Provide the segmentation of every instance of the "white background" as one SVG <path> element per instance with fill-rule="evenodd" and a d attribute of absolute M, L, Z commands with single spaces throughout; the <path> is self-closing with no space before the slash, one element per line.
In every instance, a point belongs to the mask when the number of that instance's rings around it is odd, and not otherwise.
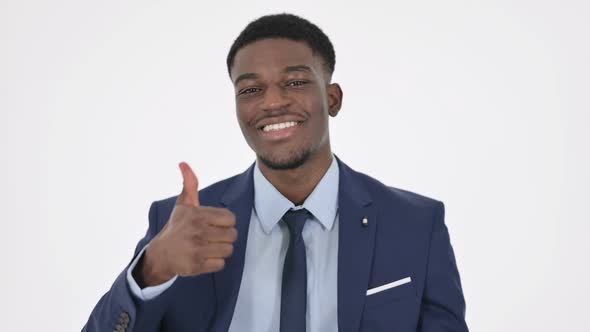
<path fill-rule="evenodd" d="M 133 249 L 146 230 L 149 203 L 178 193 L 182 185 L 177 163 L 185 159 L 193 166 L 203 186 L 245 170 L 255 158 L 243 139 L 236 121 L 232 87 L 226 72 L 225 57 L 233 40 L 247 23 L 261 15 L 286 11 L 304 16 L 319 25 L 333 41 L 337 55 L 335 79 L 345 91 L 343 109 L 330 125 L 334 152 L 352 167 L 393 185 L 443 200 L 467 302 L 467 319 L 472 331 L 588 331 L 589 319 L 588 215 L 589 159 L 590 6 L 587 1 L 411 1 L 382 2 L 303 1 L 282 5 L 275 1 L 206 2 L 202 1 L 0 1 L 0 217 L 1 311 L 2 331 L 79 331 L 96 303 L 131 257 Z"/>

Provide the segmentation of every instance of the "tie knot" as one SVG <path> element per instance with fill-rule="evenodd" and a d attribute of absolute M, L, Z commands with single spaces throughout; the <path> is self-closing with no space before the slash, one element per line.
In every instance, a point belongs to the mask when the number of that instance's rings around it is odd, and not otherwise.
<path fill-rule="evenodd" d="M 304 209 L 300 209 L 298 210 L 290 210 L 285 213 L 283 219 L 287 225 L 289 229 L 292 238 L 300 238 L 306 219 L 311 215 L 308 210 Z"/>

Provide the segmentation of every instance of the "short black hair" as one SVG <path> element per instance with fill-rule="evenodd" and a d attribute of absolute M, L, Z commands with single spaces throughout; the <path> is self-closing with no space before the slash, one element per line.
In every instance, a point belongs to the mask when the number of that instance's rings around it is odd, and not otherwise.
<path fill-rule="evenodd" d="M 281 38 L 304 42 L 310 47 L 314 54 L 318 54 L 323 58 L 325 67 L 331 76 L 335 68 L 335 52 L 332 44 L 328 37 L 319 27 L 307 20 L 298 16 L 286 13 L 263 16 L 249 23 L 239 35 L 233 43 L 229 51 L 227 58 L 227 65 L 228 73 L 231 73 L 235 57 L 238 51 L 245 46 L 259 40 L 271 38 Z"/>

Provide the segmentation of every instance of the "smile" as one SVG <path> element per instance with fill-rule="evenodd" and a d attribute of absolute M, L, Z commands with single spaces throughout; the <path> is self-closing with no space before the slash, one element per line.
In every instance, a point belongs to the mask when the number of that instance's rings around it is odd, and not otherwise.
<path fill-rule="evenodd" d="M 287 122 L 272 124 L 264 126 L 262 129 L 264 132 L 275 131 L 291 127 L 295 126 L 299 123 L 298 122 L 292 121 L 288 122 Z"/>

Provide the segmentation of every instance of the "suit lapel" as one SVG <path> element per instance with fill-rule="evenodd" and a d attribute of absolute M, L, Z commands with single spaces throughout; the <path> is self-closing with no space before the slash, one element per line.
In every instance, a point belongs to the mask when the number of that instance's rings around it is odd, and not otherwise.
<path fill-rule="evenodd" d="M 340 179 L 338 199 L 339 213 L 338 270 L 338 325 L 339 331 L 358 331 L 360 327 L 360 321 L 369 282 L 374 246 L 377 212 L 369 194 L 356 173 L 338 159 L 340 169 Z M 364 226 L 362 221 L 366 216 L 368 223 Z"/>
<path fill-rule="evenodd" d="M 213 325 L 212 331 L 228 331 L 233 315 L 241 282 L 244 264 L 246 244 L 254 197 L 253 174 L 254 163 L 249 169 L 235 178 L 227 187 L 220 201 L 221 207 L 225 207 L 232 211 L 236 217 L 236 228 L 239 236 L 234 244 L 234 252 L 226 261 L 224 269 L 214 274 L 213 278 L 214 282 L 217 301 L 217 309 Z"/>

